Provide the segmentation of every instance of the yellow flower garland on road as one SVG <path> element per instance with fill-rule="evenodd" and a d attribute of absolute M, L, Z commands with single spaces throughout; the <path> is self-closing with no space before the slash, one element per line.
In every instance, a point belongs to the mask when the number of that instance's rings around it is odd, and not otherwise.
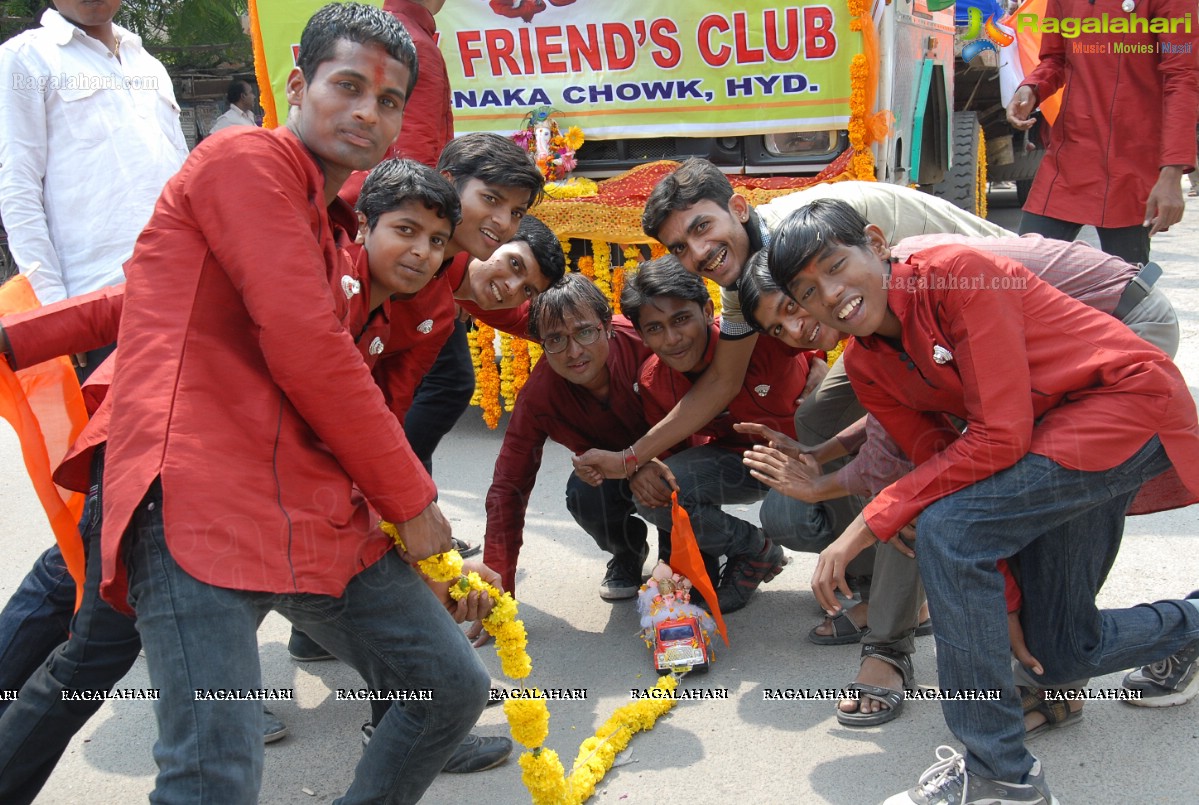
<path fill-rule="evenodd" d="M 598 730 L 581 744 L 571 772 L 567 775 L 557 753 L 543 747 L 549 733 L 549 710 L 539 689 L 522 687 L 528 698 L 511 698 L 505 701 L 504 710 L 514 739 L 529 749 L 519 759 L 523 782 L 529 791 L 534 805 L 578 805 L 589 798 L 621 752 L 638 732 L 652 729 L 658 719 L 678 702 L 670 695 L 678 686 L 677 676 L 669 675 L 659 678 L 653 689 L 661 692 L 662 699 L 653 695 L 617 708 Z M 501 593 L 473 572 L 463 575 L 463 561 L 457 551 L 452 550 L 417 562 L 418 570 L 434 581 L 449 583 L 449 593 L 454 600 L 461 600 L 474 590 L 487 594 L 493 600 L 493 610 L 483 621 L 483 626 L 495 639 L 503 673 L 518 682 L 531 674 L 531 659 L 526 651 L 527 635 L 523 622 L 517 619 L 518 604 L 509 592 Z M 384 520 L 379 527 L 403 550 L 404 544 L 398 529 Z"/>

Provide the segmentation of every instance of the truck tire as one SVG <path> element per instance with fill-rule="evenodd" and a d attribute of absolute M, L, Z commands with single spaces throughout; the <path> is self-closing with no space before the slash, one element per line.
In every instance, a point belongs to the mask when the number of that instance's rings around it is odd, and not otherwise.
<path fill-rule="evenodd" d="M 986 177 L 980 174 L 985 170 L 977 160 L 982 134 L 976 112 L 955 112 L 953 118 L 953 133 L 952 166 L 942 181 L 932 186 L 932 194 L 944 199 L 969 212 L 980 215 L 978 204 L 980 183 L 985 186 Z"/>

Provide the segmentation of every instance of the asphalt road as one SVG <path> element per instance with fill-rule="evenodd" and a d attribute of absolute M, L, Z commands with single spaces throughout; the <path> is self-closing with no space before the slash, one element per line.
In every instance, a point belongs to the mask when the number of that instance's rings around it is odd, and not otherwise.
<path fill-rule="evenodd" d="M 728 690 L 728 699 L 682 702 L 652 732 L 634 738 L 627 759 L 601 783 L 592 802 L 649 803 L 663 802 L 874 803 L 914 784 L 940 744 L 955 744 L 936 703 L 911 701 L 900 718 L 880 728 L 853 730 L 837 725 L 831 702 L 764 702 L 763 690 L 777 688 L 840 688 L 851 681 L 858 665 L 858 646 L 817 647 L 804 638 L 820 614 L 808 584 L 815 560 L 799 554 L 783 574 L 762 589 L 749 607 L 728 617 L 732 648 L 719 650 L 709 675 L 687 680 L 686 686 Z M 518 585 L 534 668 L 532 682 L 542 687 L 586 688 L 587 700 L 553 702 L 549 744 L 569 762 L 583 740 L 638 688 L 651 686 L 654 679 L 632 602 L 605 603 L 596 594 L 605 560 L 565 511 L 563 490 L 570 463 L 566 450 L 550 444 L 531 505 Z M 1199 704 L 1159 711 L 1093 701 L 1079 725 L 1050 734 L 1033 744 L 1062 803 L 1170 803 L 1199 801 Z M 290 726 L 290 737 L 266 748 L 262 803 L 330 802 L 347 787 L 361 751 L 359 728 L 368 715 L 366 704 L 335 701 L 333 690 L 359 686 L 357 675 L 338 662 L 297 665 L 286 655 L 287 623 L 272 615 L 260 631 L 264 686 L 295 688 L 295 699 L 272 708 Z M 147 702 L 108 702 L 71 744 L 37 802 L 63 804 L 141 802 L 153 786 L 154 719 Z M 1129 519 L 1123 549 L 1100 599 L 1104 605 L 1123 606 L 1154 598 L 1178 597 L 1199 585 L 1199 508 Z M 478 542 L 484 530 L 483 501 L 503 430 L 488 431 L 472 408 L 438 453 L 435 474 L 444 508 L 459 535 Z M 7 599 L 35 557 L 52 539 L 30 490 L 10 431 L 0 428 L 0 533 L 4 535 L 7 560 L 0 565 L 0 600 Z M 1195 393 L 1199 362 L 1199 206 L 1194 198 L 1183 223 L 1154 240 L 1153 255 L 1166 270 L 1161 282 L 1177 307 L 1183 328 L 1179 362 Z M 463 776 L 441 775 L 425 796 L 428 803 L 528 803 L 515 758 L 493 771 Z M 919 685 L 936 687 L 933 637 L 918 638 L 915 665 Z M 992 218 L 1013 228 L 1018 215 L 1011 192 L 993 198 Z M 507 734 L 500 708 L 489 708 L 477 727 L 483 735 Z M 149 683 L 140 659 L 121 686 L 138 687 Z M 499 663 L 489 646 L 481 656 L 499 679 Z M 1120 676 L 1093 680 L 1094 689 L 1117 687 Z"/>

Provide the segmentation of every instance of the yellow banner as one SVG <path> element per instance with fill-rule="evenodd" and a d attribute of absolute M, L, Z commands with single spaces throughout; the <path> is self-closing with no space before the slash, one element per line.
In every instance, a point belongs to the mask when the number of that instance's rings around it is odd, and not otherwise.
<path fill-rule="evenodd" d="M 519 128 L 525 113 L 538 106 L 552 106 L 560 123 L 583 127 L 589 139 L 661 136 L 665 134 L 705 137 L 847 127 L 849 119 L 850 59 L 861 50 L 861 37 L 850 31 L 846 0 L 813 0 L 788 4 L 767 0 L 746 0 L 728 5 L 658 0 L 447 0 L 437 16 L 439 43 L 447 64 L 457 133 L 492 131 L 508 134 Z M 284 87 L 305 22 L 323 3 L 318 0 L 258 0 L 250 5 L 256 22 L 255 39 L 280 118 L 286 113 Z"/>

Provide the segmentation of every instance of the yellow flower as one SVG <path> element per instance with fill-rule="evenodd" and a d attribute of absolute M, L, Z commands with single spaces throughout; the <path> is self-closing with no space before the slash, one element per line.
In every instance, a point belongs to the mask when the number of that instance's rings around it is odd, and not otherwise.
<path fill-rule="evenodd" d="M 584 142 L 585 137 L 583 132 L 578 126 L 570 126 L 565 136 L 565 141 L 568 147 L 573 151 L 577 151 Z"/>
<path fill-rule="evenodd" d="M 455 580 L 461 575 L 463 560 L 459 553 L 455 549 L 447 552 L 433 556 L 419 562 L 418 569 L 433 581 L 444 582 Z"/>
<path fill-rule="evenodd" d="M 523 753 L 519 760 L 519 764 L 522 770 L 521 780 L 529 791 L 534 805 L 565 805 L 565 803 L 578 801 L 568 797 L 568 790 L 562 765 L 556 753 L 548 748 L 542 750 Z"/>
<path fill-rule="evenodd" d="M 548 736 L 550 715 L 545 699 L 541 697 L 538 689 L 534 688 L 526 691 L 531 693 L 537 698 L 510 698 L 505 701 L 503 707 L 513 738 L 518 742 L 531 749 L 540 748 Z"/>

